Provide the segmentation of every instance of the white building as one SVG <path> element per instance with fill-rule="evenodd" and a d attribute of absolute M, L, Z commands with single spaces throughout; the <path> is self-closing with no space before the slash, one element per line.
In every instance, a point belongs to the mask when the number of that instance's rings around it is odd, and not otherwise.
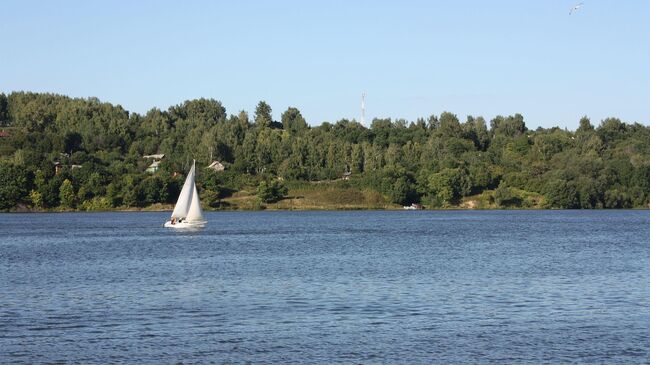
<path fill-rule="evenodd" d="M 225 166 L 220 162 L 218 161 L 214 161 L 207 167 L 205 168 L 211 169 L 215 171 L 223 171 L 225 170 Z"/>

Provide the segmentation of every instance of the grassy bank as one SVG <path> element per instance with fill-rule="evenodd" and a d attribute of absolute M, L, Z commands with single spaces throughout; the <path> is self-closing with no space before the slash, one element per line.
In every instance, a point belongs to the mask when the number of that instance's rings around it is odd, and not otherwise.
<path fill-rule="evenodd" d="M 288 183 L 289 190 L 288 195 L 282 200 L 272 203 L 261 203 L 255 193 L 254 189 L 242 190 L 222 200 L 220 210 L 258 210 L 262 209 L 273 210 L 388 210 L 403 209 L 402 205 L 390 203 L 386 197 L 372 189 L 361 189 L 353 186 L 343 181 L 329 181 L 325 182 L 299 183 Z M 547 208 L 547 203 L 541 194 L 533 193 L 519 189 L 509 189 L 507 194 L 499 194 L 494 190 L 487 190 L 479 194 L 467 197 L 457 202 L 441 204 L 437 202 L 423 202 L 426 209 L 542 209 Z"/>
<path fill-rule="evenodd" d="M 365 210 L 388 209 L 398 209 L 402 206 L 388 203 L 382 195 L 373 190 L 339 186 L 338 184 L 311 184 L 307 183 L 289 187 L 289 193 L 284 199 L 273 203 L 260 203 L 254 191 L 240 191 L 222 201 L 223 209 L 244 210 L 266 209 L 271 210 Z"/>

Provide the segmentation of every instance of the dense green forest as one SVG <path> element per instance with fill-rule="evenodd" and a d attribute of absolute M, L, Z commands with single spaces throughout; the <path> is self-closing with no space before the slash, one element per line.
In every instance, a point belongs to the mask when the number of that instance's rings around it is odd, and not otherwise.
<path fill-rule="evenodd" d="M 83 99 L 43 93 L 15 92 L 0 95 L 0 209 L 66 209 L 103 210 L 174 202 L 193 158 L 203 168 L 216 159 L 227 167 L 220 172 L 198 167 L 197 183 L 204 205 L 215 208 L 224 207 L 221 200 L 243 189 L 257 191 L 260 200 L 267 202 L 281 200 L 292 184 L 315 184 L 339 180 L 344 173 L 350 172 L 350 180 L 337 182 L 341 188 L 375 190 L 388 202 L 399 204 L 421 203 L 429 208 L 457 206 L 465 197 L 483 194 L 497 207 L 598 208 L 647 207 L 650 202 L 650 128 L 637 123 L 627 124 L 615 118 L 602 119 L 596 128 L 587 117 L 582 118 L 576 132 L 557 128 L 528 130 L 522 115 L 499 116 L 488 122 L 481 117 L 468 116 L 464 122 L 449 111 L 414 121 L 383 119 L 374 119 L 369 129 L 350 119 L 311 127 L 297 108 L 288 108 L 277 122 L 272 119 L 271 106 L 261 100 L 252 117 L 243 111 L 229 116 L 220 101 L 209 99 L 190 100 L 165 110 L 151 109 L 144 116 L 94 98 Z M 158 170 L 152 173 L 145 171 L 152 161 L 142 156 L 165 153 Z M 542 202 L 533 200 L 531 196 L 543 196 Z"/>

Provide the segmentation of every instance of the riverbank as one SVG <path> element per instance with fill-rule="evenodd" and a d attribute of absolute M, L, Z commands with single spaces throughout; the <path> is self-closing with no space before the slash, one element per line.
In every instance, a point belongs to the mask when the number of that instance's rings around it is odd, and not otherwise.
<path fill-rule="evenodd" d="M 208 211 L 244 211 L 269 210 L 404 210 L 403 205 L 390 203 L 386 197 L 373 189 L 361 189 L 353 187 L 343 187 L 333 184 L 328 186 L 303 184 L 299 186 L 290 187 L 286 197 L 276 202 L 270 203 L 261 203 L 253 189 L 240 190 L 218 201 L 212 207 L 203 202 L 203 210 Z M 543 196 L 525 191 L 513 189 L 507 199 L 500 201 L 495 198 L 495 191 L 489 190 L 479 194 L 466 197 L 457 202 L 437 205 L 423 202 L 424 209 L 433 210 L 470 210 L 493 209 L 547 209 Z M 9 212 L 63 212 L 86 211 L 115 211 L 132 212 L 173 211 L 174 204 L 165 204 L 157 203 L 144 207 L 136 207 L 120 206 L 109 209 L 84 209 L 80 206 L 76 209 L 64 208 L 42 209 L 21 205 Z"/>

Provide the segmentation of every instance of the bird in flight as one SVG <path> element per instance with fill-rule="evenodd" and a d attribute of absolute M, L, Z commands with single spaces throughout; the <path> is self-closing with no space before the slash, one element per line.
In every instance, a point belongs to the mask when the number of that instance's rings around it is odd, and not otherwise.
<path fill-rule="evenodd" d="M 580 9 L 583 5 L 584 3 L 580 2 L 582 3 L 579 3 L 573 6 L 570 10 L 569 15 L 570 15 L 574 12 L 575 12 Z"/>

